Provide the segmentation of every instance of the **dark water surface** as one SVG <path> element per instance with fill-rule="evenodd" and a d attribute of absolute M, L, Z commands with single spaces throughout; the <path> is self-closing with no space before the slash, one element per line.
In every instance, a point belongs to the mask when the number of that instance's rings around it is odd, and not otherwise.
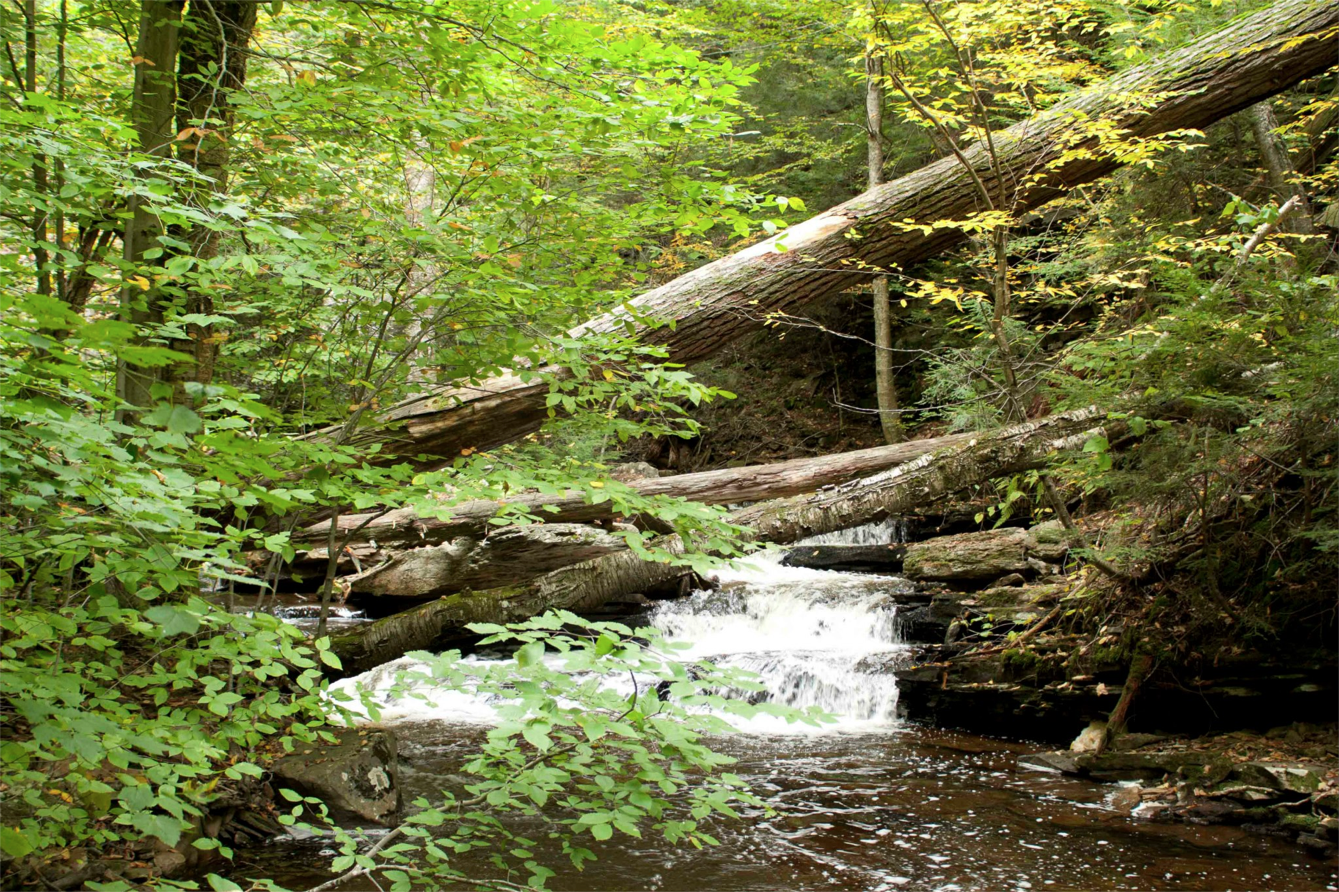
<path fill-rule="evenodd" d="M 1334 865 L 1315 859 L 1291 843 L 1234 828 L 1155 824 L 1134 819 L 1107 804 L 1115 788 L 1020 768 L 1015 760 L 1038 747 L 927 729 L 909 728 L 878 733 L 734 737 L 716 743 L 740 761 L 735 770 L 771 803 L 777 815 L 720 823 L 711 831 L 723 845 L 702 850 L 617 835 L 607 843 L 585 842 L 600 858 L 580 872 L 553 857 L 548 863 L 559 872 L 549 887 L 572 892 L 603 890 L 781 890 L 1322 890 L 1339 888 Z M 480 728 L 426 723 L 399 724 L 406 801 L 433 794 L 458 770 Z M 240 851 L 235 876 L 267 876 L 293 889 L 307 888 L 331 877 L 327 867 L 333 853 L 319 838 Z M 343 887 L 348 890 L 377 889 L 365 878 Z"/>

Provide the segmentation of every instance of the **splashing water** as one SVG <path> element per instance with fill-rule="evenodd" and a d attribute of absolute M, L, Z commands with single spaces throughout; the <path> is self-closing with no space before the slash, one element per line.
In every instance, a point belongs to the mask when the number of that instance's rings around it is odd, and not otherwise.
<path fill-rule="evenodd" d="M 897 638 L 895 595 L 911 590 L 905 580 L 780 566 L 777 554 L 764 554 L 715 574 L 722 590 L 698 592 L 685 601 L 665 602 L 652 614 L 652 623 L 671 639 L 689 642 L 688 657 L 709 660 L 755 672 L 766 687 L 766 700 L 798 708 L 815 707 L 837 718 L 826 730 L 855 730 L 893 722 L 898 694 L 892 674 L 863 671 L 861 662 L 871 655 L 897 653 L 904 649 Z M 763 717 L 747 723 L 748 731 L 799 730 L 806 728 Z"/>
<path fill-rule="evenodd" d="M 767 691 L 746 695 L 754 701 L 765 700 L 801 709 L 814 707 L 836 719 L 819 727 L 763 715 L 746 721 L 731 716 L 730 722 L 743 731 L 774 733 L 857 730 L 892 724 L 898 695 L 892 674 L 862 670 L 862 661 L 874 654 L 896 654 L 904 650 L 897 637 L 895 595 L 911 588 L 904 580 L 780 566 L 777 553 L 764 553 L 716 574 L 722 590 L 698 592 L 686 599 L 661 604 L 650 620 L 668 639 L 689 643 L 684 659 L 705 660 L 754 672 Z M 485 723 L 497 720 L 498 696 L 484 697 L 422 680 L 395 690 L 400 671 L 427 669 L 421 661 L 402 658 L 330 687 L 357 697 L 358 689 L 369 692 L 379 708 L 382 722 L 425 721 Z M 550 654 L 555 666 L 562 658 Z M 479 656 L 466 661 L 485 662 Z"/>

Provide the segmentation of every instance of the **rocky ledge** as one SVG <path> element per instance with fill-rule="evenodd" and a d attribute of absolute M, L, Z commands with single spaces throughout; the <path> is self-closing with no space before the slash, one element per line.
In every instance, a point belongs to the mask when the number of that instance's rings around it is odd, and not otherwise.
<path fill-rule="evenodd" d="M 1251 830 L 1292 838 L 1318 855 L 1332 859 L 1339 851 L 1339 728 L 1301 723 L 1275 728 L 1262 735 L 1241 731 L 1188 739 L 1148 733 L 1117 735 L 1107 750 L 1097 753 L 1092 745 L 1106 730 L 1096 722 L 1065 751 L 1036 754 L 1021 760 L 1021 765 L 1106 782 L 1123 782 L 1112 802 L 1139 818 L 1157 821 L 1239 825 Z"/>

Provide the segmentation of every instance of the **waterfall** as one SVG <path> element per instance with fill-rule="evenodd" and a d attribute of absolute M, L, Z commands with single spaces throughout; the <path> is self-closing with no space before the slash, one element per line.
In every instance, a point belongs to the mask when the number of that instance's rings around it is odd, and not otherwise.
<path fill-rule="evenodd" d="M 828 545 L 857 545 L 861 546 L 893 544 L 904 544 L 907 539 L 907 524 L 905 519 L 900 517 L 892 517 L 884 520 L 846 529 L 809 537 L 796 542 L 795 546 Z"/>
<path fill-rule="evenodd" d="M 778 552 L 756 554 L 714 573 L 719 589 L 699 591 L 684 599 L 661 602 L 649 620 L 668 639 L 688 643 L 685 660 L 703 660 L 756 673 L 766 692 L 745 694 L 753 702 L 763 700 L 802 709 L 814 707 L 836 718 L 820 727 L 763 716 L 745 721 L 732 716 L 729 721 L 742 731 L 757 733 L 805 733 L 887 727 L 893 722 L 897 700 L 896 679 L 881 667 L 906 649 L 898 639 L 895 596 L 910 590 L 910 584 L 900 578 L 851 574 L 780 566 Z M 497 701 L 422 681 L 399 693 L 392 693 L 398 671 L 425 668 L 418 660 L 403 658 L 330 686 L 332 690 L 355 694 L 355 685 L 369 692 L 378 703 L 382 722 L 436 721 L 470 723 L 495 721 Z M 467 661 L 482 662 L 484 657 L 467 657 Z M 615 687 L 627 681 L 621 678 L 611 682 Z M 879 529 L 896 530 L 885 523 Z"/>
<path fill-rule="evenodd" d="M 652 615 L 652 623 L 669 638 L 691 644 L 684 656 L 756 672 L 770 701 L 798 708 L 816 707 L 837 717 L 827 730 L 845 730 L 891 723 L 896 711 L 897 691 L 893 675 L 868 668 L 871 655 L 895 655 L 905 650 L 898 637 L 894 595 L 910 591 L 910 584 L 898 578 L 850 574 L 780 566 L 776 555 L 763 554 L 714 574 L 721 590 L 697 592 L 686 600 L 663 602 Z M 787 730 L 787 723 L 760 719 L 750 730 Z"/>

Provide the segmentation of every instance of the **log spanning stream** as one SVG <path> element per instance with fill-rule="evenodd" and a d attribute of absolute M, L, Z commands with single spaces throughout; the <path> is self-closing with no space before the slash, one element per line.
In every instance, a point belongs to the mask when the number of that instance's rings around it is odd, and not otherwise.
<path fill-rule="evenodd" d="M 818 706 L 840 718 L 819 732 L 771 719 L 753 721 L 713 745 L 739 760 L 735 769 L 777 812 L 715 826 L 719 848 L 698 851 L 647 838 L 593 846 L 600 859 L 578 874 L 555 853 L 547 861 L 560 872 L 549 884 L 554 890 L 965 890 L 1306 890 L 1339 888 L 1332 870 L 1288 843 L 1233 828 L 1154 824 L 1133 818 L 1120 806 L 1122 790 L 1025 769 L 1017 760 L 1041 747 L 903 725 L 896 718 L 897 684 L 885 668 L 908 650 L 899 640 L 895 602 L 911 585 L 898 578 L 786 568 L 761 557 L 749 568 L 722 573 L 722 589 L 660 604 L 648 619 L 673 638 L 692 643 L 688 654 L 757 671 L 771 698 L 795 706 Z M 401 661 L 339 684 L 360 682 L 383 693 L 383 718 L 399 735 L 405 802 L 461 783 L 460 769 L 491 715 L 489 705 L 449 692 L 430 707 L 419 699 L 384 696 Z M 305 888 L 327 879 L 332 851 L 320 837 L 241 851 L 236 876 L 267 876 L 291 888 Z M 855 542 L 890 532 L 886 527 L 840 534 L 840 542 Z M 348 889 L 375 889 L 365 878 Z M 386 830 L 369 829 L 369 845 Z"/>

